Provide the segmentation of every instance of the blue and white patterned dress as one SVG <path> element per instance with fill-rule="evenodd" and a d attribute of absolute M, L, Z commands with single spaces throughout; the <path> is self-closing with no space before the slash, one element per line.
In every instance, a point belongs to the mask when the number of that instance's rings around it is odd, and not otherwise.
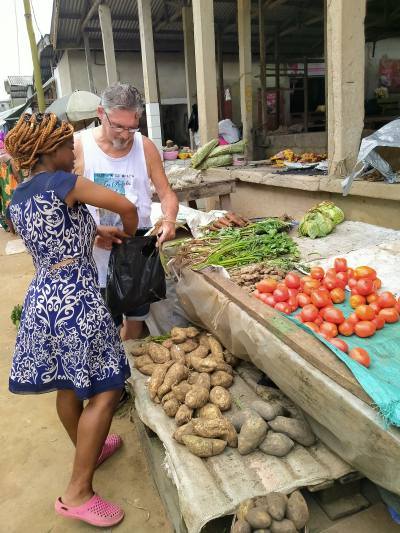
<path fill-rule="evenodd" d="M 125 379 L 130 375 L 129 365 L 116 328 L 100 294 L 96 267 L 92 257 L 92 247 L 96 232 L 96 225 L 86 206 L 80 203 L 70 209 L 63 200 L 77 182 L 75 175 L 60 171 L 53 173 L 40 173 L 17 187 L 9 208 L 9 214 L 14 226 L 33 258 L 36 274 L 28 289 L 23 308 L 10 375 L 9 386 L 11 393 L 40 393 L 63 389 L 73 389 L 81 400 L 102 392 L 123 387 Z M 73 262 L 65 266 L 51 269 L 53 265 L 70 258 L 74 258 Z"/>

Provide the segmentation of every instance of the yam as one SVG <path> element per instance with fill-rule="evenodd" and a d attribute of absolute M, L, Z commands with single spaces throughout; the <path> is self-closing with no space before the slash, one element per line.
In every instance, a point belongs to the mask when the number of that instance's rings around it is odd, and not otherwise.
<path fill-rule="evenodd" d="M 297 533 L 297 530 L 292 521 L 291 521 L 287 519 L 282 519 L 284 520 L 280 521 L 273 520 L 271 526 L 270 531 L 271 529 L 271 533 Z"/>
<path fill-rule="evenodd" d="M 206 347 L 206 348 L 210 349 L 209 339 L 209 335 L 206 333 L 201 333 L 199 337 L 199 344 Z"/>
<path fill-rule="evenodd" d="M 307 504 L 303 496 L 300 491 L 296 490 L 289 496 L 287 505 L 286 514 L 287 518 L 292 521 L 296 529 L 299 530 L 303 528 L 306 524 L 309 518 L 309 512 Z"/>
<path fill-rule="evenodd" d="M 211 403 L 208 403 L 196 411 L 196 415 L 201 418 L 208 419 L 221 418 L 222 414 L 218 406 L 215 405 Z"/>
<path fill-rule="evenodd" d="M 229 410 L 232 402 L 230 393 L 224 388 L 220 386 L 216 386 L 211 389 L 209 394 L 210 402 L 219 407 L 220 410 L 223 411 Z"/>
<path fill-rule="evenodd" d="M 132 346 L 129 350 L 130 354 L 135 357 L 145 355 L 147 352 L 147 347 L 146 347 L 142 345 L 135 345 L 137 346 Z"/>
<path fill-rule="evenodd" d="M 182 437 L 182 441 L 192 454 L 196 455 L 196 456 L 205 458 L 217 455 L 223 452 L 227 444 L 224 440 L 203 438 L 195 435 L 185 435 Z"/>
<path fill-rule="evenodd" d="M 200 334 L 200 332 L 196 327 L 192 326 L 191 327 L 187 327 L 185 330 L 186 334 L 186 337 L 190 339 L 193 338 L 198 337 L 196 336 Z"/>
<path fill-rule="evenodd" d="M 170 350 L 174 343 L 173 343 L 172 339 L 167 339 L 161 343 L 162 346 Z"/>
<path fill-rule="evenodd" d="M 235 367 L 240 363 L 240 359 L 235 356 L 228 351 L 225 351 L 224 354 L 224 359 L 226 363 L 230 365 L 234 368 Z"/>
<path fill-rule="evenodd" d="M 176 344 L 180 344 L 186 341 L 187 337 L 185 329 L 180 327 L 173 327 L 171 330 L 170 334 L 171 336 L 171 340 Z"/>
<path fill-rule="evenodd" d="M 198 418 L 193 420 L 193 427 L 196 435 L 207 438 L 222 438 L 227 441 L 229 447 L 237 447 L 237 434 L 231 422 L 227 419 L 222 417 L 223 418 L 206 419 Z"/>
<path fill-rule="evenodd" d="M 172 344 L 171 348 L 170 349 L 170 356 L 173 361 L 186 365 L 186 359 L 184 350 L 179 346 L 181 345 Z"/>
<path fill-rule="evenodd" d="M 161 401 L 161 405 L 164 405 L 167 401 L 175 399 L 177 399 L 173 392 L 171 391 L 170 391 L 162 397 Z M 158 399 L 158 396 L 157 397 Z"/>
<path fill-rule="evenodd" d="M 212 335 L 208 336 L 208 341 L 210 348 L 212 356 L 217 359 L 224 360 L 223 349 L 221 343 Z"/>
<path fill-rule="evenodd" d="M 175 417 L 176 414 L 179 408 L 179 401 L 174 398 L 169 400 L 163 404 L 163 408 L 166 414 L 170 417 Z"/>
<path fill-rule="evenodd" d="M 207 389 L 210 390 L 211 383 L 210 376 L 208 373 L 204 373 L 204 372 L 199 374 L 197 379 L 196 381 L 196 385 L 198 385 L 202 386 Z"/>
<path fill-rule="evenodd" d="M 232 533 L 251 533 L 252 529 L 250 525 L 247 521 L 243 520 L 237 520 L 234 525 L 232 529 Z"/>
<path fill-rule="evenodd" d="M 181 426 L 188 423 L 192 418 L 193 413 L 193 409 L 191 409 L 184 404 L 180 405 L 175 415 L 175 420 L 178 426 Z"/>
<path fill-rule="evenodd" d="M 203 407 L 208 401 L 209 397 L 209 391 L 204 387 L 195 384 L 191 388 L 186 395 L 185 399 L 185 403 L 189 408 L 194 409 Z"/>
<path fill-rule="evenodd" d="M 173 437 L 178 443 L 183 444 L 183 440 L 182 439 L 184 435 L 192 435 L 195 433 L 194 432 L 191 420 L 190 422 L 181 426 L 173 433 Z"/>
<path fill-rule="evenodd" d="M 220 370 L 216 370 L 211 376 L 211 386 L 220 386 L 225 388 L 229 388 L 233 383 L 233 376 L 224 371 Z"/>
<path fill-rule="evenodd" d="M 255 412 L 248 408 L 247 409 L 241 410 L 235 413 L 229 417 L 234 427 L 235 427 L 236 431 L 240 431 L 241 427 L 242 427 L 246 419 L 254 413 Z"/>
<path fill-rule="evenodd" d="M 281 433 L 277 433 L 273 431 L 268 431 L 267 435 L 259 447 L 261 451 L 269 455 L 279 457 L 283 457 L 287 455 L 291 450 L 294 446 L 294 442 L 290 438 L 285 435 Z"/>
<path fill-rule="evenodd" d="M 282 520 L 285 516 L 288 499 L 286 495 L 278 492 L 271 492 L 265 497 L 269 513 L 273 519 L 278 521 Z"/>
<path fill-rule="evenodd" d="M 241 455 L 245 455 L 255 450 L 259 446 L 266 436 L 268 425 L 258 414 L 255 413 L 246 419 L 240 431 L 238 439 L 238 450 Z"/>
<path fill-rule="evenodd" d="M 269 423 L 270 427 L 275 431 L 286 435 L 293 440 L 304 446 L 311 446 L 315 441 L 315 436 L 312 431 L 308 424 L 304 421 L 289 418 L 281 416 L 277 416 L 276 418 Z"/>
<path fill-rule="evenodd" d="M 189 376 L 187 382 L 191 385 L 195 384 L 197 380 L 200 373 L 196 371 L 190 371 Z"/>
<path fill-rule="evenodd" d="M 172 387 L 172 391 L 177 400 L 181 402 L 182 403 L 184 403 L 187 392 L 188 393 L 192 386 L 185 379 L 178 384 Z"/>
<path fill-rule="evenodd" d="M 269 527 L 271 523 L 271 518 L 266 507 L 254 507 L 248 511 L 246 517 L 246 521 L 250 524 L 252 528 L 256 529 Z"/>
<path fill-rule="evenodd" d="M 218 371 L 223 371 L 231 375 L 233 375 L 233 368 L 223 360 L 219 359 L 215 359 L 217 363 L 215 370 Z"/>
<path fill-rule="evenodd" d="M 197 342 L 192 339 L 187 339 L 186 341 L 181 344 L 181 348 L 187 353 L 192 351 L 196 349 L 199 345 Z"/>
<path fill-rule="evenodd" d="M 149 363 L 137 369 L 144 375 L 150 376 L 152 375 L 155 369 L 158 365 L 154 363 Z"/>
<path fill-rule="evenodd" d="M 201 372 L 206 372 L 210 373 L 214 371 L 217 365 L 217 361 L 210 357 L 203 358 L 191 356 L 190 359 L 190 366 L 194 368 L 196 371 Z"/>
<path fill-rule="evenodd" d="M 208 356 L 209 350 L 204 346 L 200 345 L 192 351 L 187 354 L 187 357 L 194 358 L 204 358 Z"/>
<path fill-rule="evenodd" d="M 162 384 L 164 380 L 166 374 L 169 368 L 173 363 L 172 361 L 168 361 L 164 363 L 157 366 L 152 375 L 148 383 L 148 388 L 151 400 L 154 400 L 157 394 L 159 388 Z"/>
<path fill-rule="evenodd" d="M 134 361 L 135 367 L 139 369 L 140 371 L 140 367 L 145 366 L 143 365 L 153 364 L 153 360 L 151 358 L 148 354 L 144 354 L 146 355 L 137 356 Z"/>
<path fill-rule="evenodd" d="M 180 363 L 176 362 L 168 369 L 163 382 L 158 391 L 158 396 L 161 398 L 168 392 L 171 390 L 174 385 L 176 385 L 188 377 L 188 368 Z"/>
<path fill-rule="evenodd" d="M 168 349 L 163 346 L 158 344 L 154 342 L 149 342 L 148 352 L 153 362 L 160 364 L 170 360 L 170 353 Z"/>
<path fill-rule="evenodd" d="M 255 529 L 254 528 L 253 533 L 271 533 L 271 530 L 269 529 L 263 528 L 261 529 Z"/>
<path fill-rule="evenodd" d="M 269 421 L 274 419 L 278 416 L 281 416 L 285 414 L 285 410 L 283 406 L 277 402 L 265 402 L 261 400 L 254 400 L 249 406 L 260 415 L 264 420 Z"/>
<path fill-rule="evenodd" d="M 248 512 L 251 508 L 255 507 L 255 504 L 253 499 L 249 499 L 247 500 L 246 500 L 241 503 L 237 512 L 237 516 L 238 520 L 245 520 L 246 517 Z"/>

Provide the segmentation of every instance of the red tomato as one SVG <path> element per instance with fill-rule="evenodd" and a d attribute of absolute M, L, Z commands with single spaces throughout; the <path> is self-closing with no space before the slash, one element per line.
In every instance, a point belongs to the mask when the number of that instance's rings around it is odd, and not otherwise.
<path fill-rule="evenodd" d="M 347 274 L 349 279 L 352 278 L 354 278 L 354 269 L 352 268 L 348 268 L 347 270 Z"/>
<path fill-rule="evenodd" d="M 311 292 L 319 288 L 320 287 L 320 283 L 318 280 L 312 279 L 310 280 L 305 282 L 303 286 L 303 292 L 308 295 L 311 295 Z"/>
<path fill-rule="evenodd" d="M 348 347 L 347 343 L 341 339 L 331 339 L 331 341 L 330 342 L 336 347 L 342 351 L 346 353 L 348 353 L 349 348 Z"/>
<path fill-rule="evenodd" d="M 253 291 L 252 295 L 257 298 L 259 298 L 260 294 L 259 290 L 257 289 Z"/>
<path fill-rule="evenodd" d="M 354 325 L 358 323 L 359 322 L 359 318 L 357 316 L 355 312 L 353 312 L 347 317 L 347 321 L 348 321 Z"/>
<path fill-rule="evenodd" d="M 348 281 L 348 285 L 350 289 L 354 289 L 357 285 L 357 280 L 354 278 L 349 278 Z"/>
<path fill-rule="evenodd" d="M 356 287 L 355 287 L 351 289 L 351 296 L 359 295 L 358 291 Z"/>
<path fill-rule="evenodd" d="M 273 295 L 269 295 L 269 294 L 265 296 L 263 300 L 266 304 L 272 307 L 275 307 L 275 303 L 276 303 L 274 298 Z"/>
<path fill-rule="evenodd" d="M 308 304 L 302 308 L 301 314 L 305 322 L 313 322 L 318 316 L 318 311 L 317 307 L 311 304 Z"/>
<path fill-rule="evenodd" d="M 313 322 L 304 322 L 304 325 L 316 332 L 318 333 L 319 331 L 319 327 Z"/>
<path fill-rule="evenodd" d="M 341 282 L 336 277 L 326 275 L 323 281 L 323 285 L 330 291 L 337 287 L 338 281 Z"/>
<path fill-rule="evenodd" d="M 368 321 L 372 320 L 375 316 L 375 311 L 368 305 L 360 305 L 355 308 L 355 312 L 358 318 L 362 321 Z"/>
<path fill-rule="evenodd" d="M 367 278 L 362 278 L 357 281 L 357 283 L 356 288 L 359 294 L 364 296 L 368 296 L 370 294 L 374 291 L 373 282 L 371 279 Z"/>
<path fill-rule="evenodd" d="M 337 287 L 330 292 L 331 300 L 332 298 L 333 303 L 341 303 L 345 301 L 345 292 L 343 288 L 341 288 Z"/>
<path fill-rule="evenodd" d="M 396 303 L 396 306 L 395 306 L 398 312 L 400 313 L 400 297 L 399 297 Z"/>
<path fill-rule="evenodd" d="M 299 306 L 302 307 L 311 303 L 311 297 L 304 293 L 299 293 L 297 296 L 297 301 Z"/>
<path fill-rule="evenodd" d="M 378 298 L 378 294 L 376 292 L 372 292 L 374 293 L 369 294 L 366 299 L 369 304 L 376 302 L 377 302 Z"/>
<path fill-rule="evenodd" d="M 324 319 L 320 316 L 318 316 L 314 321 L 314 323 L 318 326 L 320 326 L 322 324 L 323 320 Z"/>
<path fill-rule="evenodd" d="M 311 294 L 311 301 L 316 307 L 321 308 L 325 307 L 330 304 L 332 303 L 329 292 L 326 290 L 321 288 L 314 290 Z"/>
<path fill-rule="evenodd" d="M 310 271 L 310 274 L 311 278 L 316 279 L 320 281 L 324 278 L 325 273 L 323 268 L 321 267 L 312 267 Z"/>
<path fill-rule="evenodd" d="M 303 276 L 300 280 L 300 287 L 303 287 L 304 285 L 307 281 L 311 281 L 313 279 L 310 275 L 307 275 Z"/>
<path fill-rule="evenodd" d="M 357 280 L 363 278 L 368 278 L 372 280 L 374 280 L 377 276 L 376 271 L 372 268 L 368 266 L 359 266 L 361 267 L 356 267 L 354 270 L 354 276 Z"/>
<path fill-rule="evenodd" d="M 345 319 L 342 311 L 341 310 L 334 307 L 328 307 L 325 312 L 324 314 L 324 318 L 326 322 L 328 322 L 339 325 L 339 324 L 343 323 Z"/>
<path fill-rule="evenodd" d="M 273 292 L 273 296 L 276 303 L 282 302 L 286 302 L 288 300 L 289 296 L 288 289 L 285 287 L 281 287 L 283 288 L 276 288 Z"/>
<path fill-rule="evenodd" d="M 336 268 L 329 268 L 328 270 L 327 268 L 326 275 L 328 277 L 336 277 L 337 273 L 335 269 Z"/>
<path fill-rule="evenodd" d="M 397 307 L 392 307 L 390 308 L 385 308 L 380 310 L 378 316 L 383 318 L 385 321 L 385 323 L 394 323 L 398 321 L 399 319 L 399 313 L 396 308 Z"/>
<path fill-rule="evenodd" d="M 294 315 L 294 318 L 299 321 L 303 323 L 304 322 L 302 317 L 301 314 L 302 313 L 297 313 L 299 314 Z"/>
<path fill-rule="evenodd" d="M 366 299 L 364 296 L 358 295 L 352 295 L 349 300 L 350 306 L 354 309 L 361 305 L 365 305 L 366 301 Z"/>
<path fill-rule="evenodd" d="M 293 313 L 295 311 L 299 308 L 296 296 L 289 296 L 289 298 L 287 302 L 290 306 Z"/>
<path fill-rule="evenodd" d="M 336 325 L 332 323 L 328 322 L 323 322 L 320 326 L 320 333 L 327 336 L 329 338 L 336 337 L 338 334 L 338 330 Z"/>
<path fill-rule="evenodd" d="M 374 323 L 370 321 L 365 320 L 358 322 L 355 326 L 355 334 L 360 337 L 365 338 L 365 337 L 369 337 L 375 334 L 376 330 L 376 327 Z"/>
<path fill-rule="evenodd" d="M 334 268 L 336 272 L 346 272 L 348 268 L 347 264 L 347 260 L 344 258 L 336 258 L 334 261 Z"/>
<path fill-rule="evenodd" d="M 377 301 L 378 305 L 382 308 L 391 308 L 396 306 L 396 300 L 394 296 L 391 292 L 387 291 L 384 291 L 378 295 L 378 299 Z"/>
<path fill-rule="evenodd" d="M 285 279 L 285 283 L 288 288 L 293 288 L 291 289 L 299 288 L 300 286 L 300 276 L 293 272 L 291 272 L 286 275 Z"/>
<path fill-rule="evenodd" d="M 376 330 L 379 330 L 383 328 L 385 324 L 385 322 L 384 318 L 378 315 L 370 322 L 374 323 Z"/>
<path fill-rule="evenodd" d="M 271 278 L 265 278 L 267 279 L 262 280 L 256 284 L 256 290 L 257 288 L 260 292 L 267 293 L 271 293 L 275 290 L 277 286 L 277 282 L 275 279 Z"/>
<path fill-rule="evenodd" d="M 326 312 L 328 308 L 333 308 L 333 304 L 330 304 L 325 307 L 321 309 L 320 308 L 319 314 L 320 318 L 321 316 L 324 321 L 325 321 L 325 312 Z"/>
<path fill-rule="evenodd" d="M 336 288 L 340 288 L 345 289 L 347 283 L 345 281 L 338 277 L 336 277 Z"/>
<path fill-rule="evenodd" d="M 275 309 L 286 314 L 290 314 L 292 312 L 291 309 L 290 305 L 286 302 L 281 301 L 277 303 L 276 302 Z"/>
<path fill-rule="evenodd" d="M 347 337 L 353 335 L 354 331 L 354 327 L 355 325 L 347 319 L 343 322 L 343 323 L 339 325 L 338 329 L 340 334 Z"/>
<path fill-rule="evenodd" d="M 378 278 L 377 278 L 373 280 L 373 285 L 375 290 L 379 290 L 381 288 L 382 284 L 381 280 Z"/>
<path fill-rule="evenodd" d="M 369 306 L 375 313 L 376 316 L 379 312 L 381 308 L 380 307 L 376 301 L 375 301 L 371 303 L 370 302 Z"/>
<path fill-rule="evenodd" d="M 370 358 L 368 352 L 364 349 L 360 347 L 356 347 L 351 350 L 350 350 L 349 354 L 350 358 L 351 358 L 364 366 L 368 368 L 370 365 Z"/>
<path fill-rule="evenodd" d="M 295 288 L 288 288 L 289 297 L 297 297 L 298 292 L 299 294 L 299 289 Z"/>
<path fill-rule="evenodd" d="M 347 284 L 348 280 L 348 276 L 347 272 L 338 272 L 336 276 L 339 279 Z"/>

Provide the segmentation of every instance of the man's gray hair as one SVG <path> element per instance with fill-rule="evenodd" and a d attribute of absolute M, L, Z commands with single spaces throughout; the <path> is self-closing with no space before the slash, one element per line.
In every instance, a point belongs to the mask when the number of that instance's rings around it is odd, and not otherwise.
<path fill-rule="evenodd" d="M 104 90 L 101 96 L 101 105 L 107 110 L 117 109 L 130 110 L 134 111 L 141 116 L 144 108 L 144 102 L 141 93 L 133 86 L 129 84 L 115 83 Z"/>

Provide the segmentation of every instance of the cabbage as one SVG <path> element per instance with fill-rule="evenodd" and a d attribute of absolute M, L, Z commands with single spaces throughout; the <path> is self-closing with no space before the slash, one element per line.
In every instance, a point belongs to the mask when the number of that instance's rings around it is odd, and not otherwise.
<path fill-rule="evenodd" d="M 335 226 L 343 221 L 345 217 L 343 211 L 332 202 L 325 201 L 317 205 L 316 208 L 331 219 Z"/>
<path fill-rule="evenodd" d="M 329 234 L 333 230 L 334 224 L 330 218 L 330 217 L 325 214 L 319 210 L 315 209 L 307 212 L 300 223 L 299 228 L 299 233 L 304 236 L 308 236 L 314 239 L 318 237 L 323 237 Z"/>

